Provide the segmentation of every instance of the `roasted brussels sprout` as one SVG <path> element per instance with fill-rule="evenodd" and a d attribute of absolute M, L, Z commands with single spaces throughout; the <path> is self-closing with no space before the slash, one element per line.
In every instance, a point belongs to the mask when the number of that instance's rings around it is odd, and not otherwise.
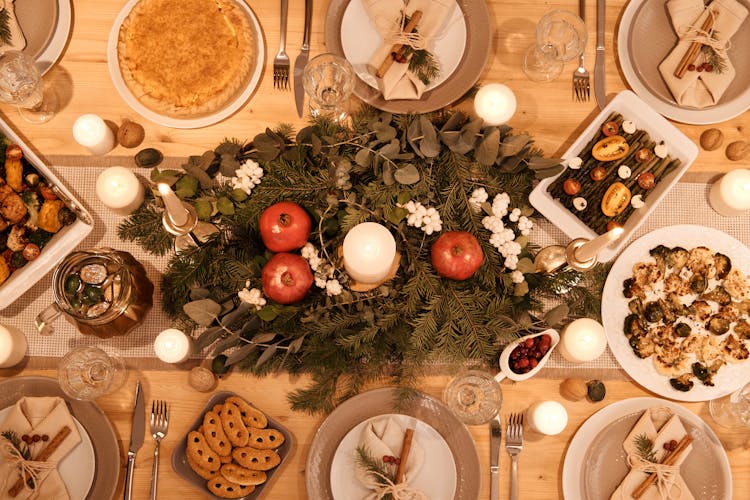
<path fill-rule="evenodd" d="M 717 287 L 708 292 L 701 295 L 700 298 L 704 300 L 710 300 L 718 303 L 718 304 L 723 306 L 731 303 L 732 299 L 729 293 L 721 286 L 717 286 Z"/>
<path fill-rule="evenodd" d="M 725 318 L 718 315 L 713 315 L 709 320 L 706 325 L 706 329 L 715 335 L 722 335 L 728 331 L 730 326 L 730 322 Z"/>
<path fill-rule="evenodd" d="M 691 390 L 694 384 L 691 379 L 693 375 L 691 373 L 687 373 L 670 379 L 670 384 L 675 390 L 683 392 L 687 392 Z"/>
<path fill-rule="evenodd" d="M 654 301 L 646 304 L 644 308 L 644 316 L 647 321 L 652 323 L 656 323 L 662 320 L 664 314 L 661 306 L 658 302 Z"/>
<path fill-rule="evenodd" d="M 647 358 L 655 353 L 655 346 L 654 342 L 647 338 L 642 336 L 633 336 L 629 338 L 629 344 L 637 356 L 643 359 Z"/>
<path fill-rule="evenodd" d="M 632 336 L 640 336 L 646 334 L 646 330 L 643 325 L 639 316 L 635 314 L 630 314 L 625 318 L 624 323 L 624 334 L 629 338 Z"/>
<path fill-rule="evenodd" d="M 681 337 L 683 338 L 689 336 L 692 331 L 691 327 L 685 323 L 679 321 L 674 327 L 674 332 L 677 337 Z"/>
<path fill-rule="evenodd" d="M 714 386 L 712 379 L 713 374 L 706 366 L 699 362 L 694 362 L 692 365 L 692 371 L 695 376 L 700 381 L 707 386 Z"/>
<path fill-rule="evenodd" d="M 671 249 L 663 245 L 658 245 L 650 250 L 649 253 L 656 261 L 658 267 L 663 276 L 666 269 L 667 263 L 667 259 L 671 251 Z"/>
<path fill-rule="evenodd" d="M 690 288 L 693 293 L 697 294 L 701 294 L 705 291 L 707 287 L 708 281 L 705 276 L 699 273 L 696 273 L 690 278 L 689 283 Z"/>
<path fill-rule="evenodd" d="M 727 256 L 717 252 L 714 256 L 714 264 L 716 271 L 716 278 L 720 279 L 724 279 L 732 268 L 731 259 Z"/>
<path fill-rule="evenodd" d="M 623 295 L 627 298 L 632 298 L 635 294 L 635 288 L 638 286 L 634 278 L 628 278 L 623 283 Z"/>
<path fill-rule="evenodd" d="M 689 252 L 685 248 L 679 247 L 672 248 L 667 256 L 667 265 L 672 268 L 673 268 L 675 273 L 679 273 L 686 264 L 688 260 L 689 256 Z"/>
<path fill-rule="evenodd" d="M 663 320 L 665 324 L 673 324 L 676 318 L 675 314 L 672 309 L 666 301 L 660 298 L 658 300 L 658 304 L 661 309 L 663 316 Z"/>
<path fill-rule="evenodd" d="M 746 340 L 750 340 L 750 323 L 746 322 L 748 321 L 743 319 L 736 323 L 734 327 L 734 331 L 741 339 Z"/>
<path fill-rule="evenodd" d="M 640 298 L 633 298 L 628 304 L 629 309 L 632 313 L 637 315 L 642 316 L 644 312 L 643 310 L 643 306 L 642 302 Z"/>

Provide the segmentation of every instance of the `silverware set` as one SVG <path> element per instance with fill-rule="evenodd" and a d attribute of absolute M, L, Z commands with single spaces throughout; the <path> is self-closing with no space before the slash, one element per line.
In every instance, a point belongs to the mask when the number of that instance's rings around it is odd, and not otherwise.
<path fill-rule="evenodd" d="M 506 451 L 510 457 L 511 461 L 511 469 L 510 500 L 518 500 L 518 458 L 523 448 L 523 423 L 524 417 L 523 413 L 512 413 L 507 417 L 506 424 Z M 498 468 L 501 436 L 502 436 L 500 420 L 497 417 L 490 421 L 490 473 L 491 477 L 490 490 L 490 500 L 499 500 L 499 481 L 498 477 L 499 467 Z"/>

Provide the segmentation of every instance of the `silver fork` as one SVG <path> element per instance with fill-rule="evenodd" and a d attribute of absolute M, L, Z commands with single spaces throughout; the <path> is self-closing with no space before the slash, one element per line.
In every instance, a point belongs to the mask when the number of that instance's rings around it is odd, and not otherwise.
<path fill-rule="evenodd" d="M 575 99 L 578 101 L 589 101 L 590 97 L 590 82 L 589 73 L 584 64 L 584 51 L 583 49 L 579 58 L 579 67 L 573 72 L 573 88 Z M 585 0 L 579 0 L 579 12 L 581 19 L 585 21 Z"/>
<path fill-rule="evenodd" d="M 518 496 L 518 480 L 517 476 L 518 468 L 518 457 L 522 450 L 523 446 L 523 413 L 515 413 L 508 416 L 506 431 L 506 450 L 511 458 L 511 481 L 510 500 L 517 500 Z"/>
<path fill-rule="evenodd" d="M 150 428 L 155 444 L 150 495 L 151 500 L 156 500 L 157 481 L 158 475 L 159 449 L 161 440 L 167 435 L 168 427 L 168 410 L 166 401 L 162 400 L 154 400 L 152 404 L 150 423 Z"/>
<path fill-rule="evenodd" d="M 281 89 L 289 89 L 290 60 L 285 51 L 287 26 L 288 4 L 288 0 L 281 0 L 280 27 L 280 47 L 278 52 L 274 59 L 273 66 L 273 76 L 274 88 Z"/>

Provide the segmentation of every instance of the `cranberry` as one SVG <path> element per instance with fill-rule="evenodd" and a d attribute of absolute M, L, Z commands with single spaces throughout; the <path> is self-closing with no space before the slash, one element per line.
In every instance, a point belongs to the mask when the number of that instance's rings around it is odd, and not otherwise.
<path fill-rule="evenodd" d="M 529 365 L 531 369 L 535 368 L 538 364 L 538 360 L 535 358 L 531 358 L 529 361 Z"/>
<path fill-rule="evenodd" d="M 695 64 L 689 64 L 687 68 L 690 71 L 695 71 L 696 69 L 696 68 Z"/>
<path fill-rule="evenodd" d="M 525 340 L 525 344 L 528 349 L 533 348 L 535 344 L 534 338 L 529 338 Z"/>
<path fill-rule="evenodd" d="M 32 442 L 34 442 L 35 443 L 40 441 L 41 440 L 41 436 L 37 434 L 36 434 L 32 436 Z"/>
<path fill-rule="evenodd" d="M 385 463 L 391 463 L 391 457 L 387 455 L 385 455 L 384 457 L 383 455 L 382 461 Z"/>
<path fill-rule="evenodd" d="M 28 443 L 26 444 L 30 443 L 32 438 L 27 434 L 23 434 L 21 438 L 23 442 Z"/>
<path fill-rule="evenodd" d="M 50 439 L 48 435 L 47 434 L 43 434 L 41 437 L 41 439 L 43 442 L 47 442 Z"/>
<path fill-rule="evenodd" d="M 708 72 L 712 72 L 714 68 L 713 69 L 713 65 L 706 63 L 704 67 L 705 71 Z"/>
<path fill-rule="evenodd" d="M 529 359 L 527 358 L 522 358 L 518 360 L 517 359 L 516 366 L 520 368 L 524 368 L 528 366 L 529 364 Z"/>
<path fill-rule="evenodd" d="M 697 66 L 696 71 L 700 72 L 704 71 L 705 67 L 703 64 L 701 64 Z"/>

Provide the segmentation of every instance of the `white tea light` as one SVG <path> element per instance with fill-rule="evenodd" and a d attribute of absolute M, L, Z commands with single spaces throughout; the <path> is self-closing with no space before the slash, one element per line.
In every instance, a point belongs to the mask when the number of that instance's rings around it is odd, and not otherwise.
<path fill-rule="evenodd" d="M 130 170 L 124 167 L 118 166 L 114 166 L 105 170 L 97 177 L 95 189 L 96 195 L 103 204 L 114 211 L 122 215 L 128 215 L 141 205 L 144 199 L 145 191 L 143 186 L 135 174 Z"/>
<path fill-rule="evenodd" d="M 535 403 L 528 408 L 526 414 L 527 422 L 530 428 L 539 433 L 547 435 L 556 435 L 562 432 L 567 425 L 568 419 L 568 415 L 564 406 L 558 402 L 554 401 L 543 401 Z"/>
<path fill-rule="evenodd" d="M 396 254 L 396 241 L 388 229 L 382 225 L 372 222 L 366 222 L 357 225 L 348 232 L 343 243 L 343 258 L 344 266 L 350 276 L 359 283 L 377 283 L 383 280 L 390 274 Z"/>
<path fill-rule="evenodd" d="M 604 352 L 607 346 L 607 342 L 603 326 L 595 320 L 588 318 L 581 318 L 574 321 L 567 326 L 562 334 L 558 349 L 564 358 L 573 363 L 581 363 L 594 360 L 601 356 Z"/>
<path fill-rule="evenodd" d="M 189 215 L 182 202 L 170 187 L 170 186 L 164 183 L 158 183 L 158 189 L 162 197 L 168 215 L 175 226 L 181 227 L 187 224 L 189 217 Z"/>
<path fill-rule="evenodd" d="M 625 230 L 621 227 L 617 227 L 587 242 L 575 250 L 575 258 L 583 262 L 585 262 L 596 258 L 598 253 L 614 241 L 620 238 Z"/>
<path fill-rule="evenodd" d="M 9 368 L 18 364 L 25 357 L 27 349 L 27 341 L 23 332 L 19 329 L 10 326 L 0 325 L 0 368 Z"/>
<path fill-rule="evenodd" d="M 103 155 L 112 150 L 115 145 L 115 137 L 113 132 L 100 116 L 93 114 L 83 114 L 74 123 L 73 130 L 73 134 L 75 141 L 95 155 Z"/>
<path fill-rule="evenodd" d="M 714 210 L 721 215 L 726 217 L 739 216 L 750 210 L 750 170 L 742 169 L 737 169 L 731 171 L 723 176 L 716 182 L 712 186 L 710 190 L 709 199 L 711 205 Z"/>
<path fill-rule="evenodd" d="M 477 115 L 484 120 L 485 124 L 492 126 L 503 124 L 510 120 L 515 113 L 517 104 L 515 95 L 511 89 L 505 85 L 496 83 L 483 86 L 477 93 L 474 99 L 474 108 Z"/>
<path fill-rule="evenodd" d="M 170 328 L 161 332 L 156 338 L 154 344 L 154 350 L 157 357 L 164 362 L 169 363 L 179 363 L 185 361 L 189 357 L 192 352 L 192 340 L 184 333 L 178 329 Z"/>

